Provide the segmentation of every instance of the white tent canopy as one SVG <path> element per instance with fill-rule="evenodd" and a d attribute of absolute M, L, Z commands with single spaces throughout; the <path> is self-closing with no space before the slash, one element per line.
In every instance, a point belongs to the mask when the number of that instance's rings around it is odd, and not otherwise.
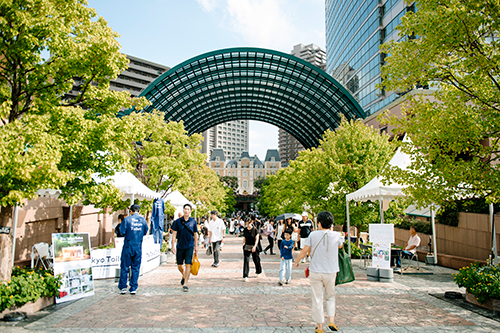
<path fill-rule="evenodd" d="M 144 200 L 149 200 L 162 197 L 160 194 L 150 189 L 145 185 L 130 172 L 118 172 L 114 175 L 106 178 L 101 178 L 97 177 L 93 178 L 98 182 L 103 182 L 109 179 L 117 189 L 119 189 L 124 195 L 122 199 L 124 200 L 130 199 L 132 203 L 135 199 Z"/>
<path fill-rule="evenodd" d="M 182 194 L 177 190 L 174 191 L 168 191 L 168 193 L 165 200 L 170 202 L 174 207 L 176 210 L 174 214 L 174 219 L 177 217 L 179 212 L 183 213 L 183 206 L 186 204 L 190 204 L 194 209 L 197 206 L 190 201 Z"/>
<path fill-rule="evenodd" d="M 374 178 L 364 186 L 356 191 L 345 196 L 346 197 L 347 226 L 349 241 L 350 239 L 350 229 L 349 206 L 350 201 L 362 202 L 371 201 L 379 201 L 379 204 L 381 223 L 384 222 L 383 210 L 382 206 L 384 200 L 391 201 L 398 197 L 402 197 L 406 196 L 403 192 L 405 185 L 394 183 L 383 184 L 380 175 Z M 389 163 L 390 166 L 398 167 L 404 171 L 411 163 L 411 159 L 409 155 L 401 152 L 401 148 L 398 148 L 395 154 L 392 158 Z M 437 263 L 437 257 L 434 220 L 434 210 L 431 209 L 431 217 L 433 236 L 434 262 Z M 348 242 L 349 257 L 351 253 L 350 242 Z M 402 142 L 408 142 L 409 140 L 406 135 Z"/>

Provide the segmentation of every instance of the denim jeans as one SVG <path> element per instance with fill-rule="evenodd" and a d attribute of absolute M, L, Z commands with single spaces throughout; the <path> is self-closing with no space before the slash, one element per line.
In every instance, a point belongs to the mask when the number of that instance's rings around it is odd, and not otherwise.
<path fill-rule="evenodd" d="M 286 280 L 288 281 L 291 279 L 292 259 L 286 259 L 284 260 L 280 260 L 279 278 L 281 282 L 285 280 L 285 274 L 286 276 Z"/>

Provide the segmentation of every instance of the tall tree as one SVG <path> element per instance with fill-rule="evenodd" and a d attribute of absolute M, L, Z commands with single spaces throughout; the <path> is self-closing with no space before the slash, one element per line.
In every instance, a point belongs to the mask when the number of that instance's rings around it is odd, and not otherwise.
<path fill-rule="evenodd" d="M 118 198 L 118 191 L 111 184 L 97 184 L 92 177 L 95 172 L 107 176 L 127 166 L 127 156 L 120 146 L 123 137 L 120 122 L 115 116 L 119 109 L 135 106 L 139 109 L 148 103 L 143 99 L 131 99 L 128 93 L 109 90 L 109 82 L 128 66 L 126 57 L 119 52 L 118 35 L 110 29 L 102 18 L 96 19 L 95 10 L 88 8 L 84 0 L 13 0 L 0 2 L 0 122 L 0 203 L 0 225 L 12 228 L 11 207 L 34 197 L 37 190 L 44 188 L 57 188 L 63 191 L 61 197 L 72 205 L 85 197 L 89 200 L 94 199 L 106 205 Z M 10 268 L 12 235 L 1 234 L 0 239 L 0 280 L 10 278 Z M 73 86 L 75 76 L 83 83 L 76 98 L 68 100 L 61 99 Z"/>
<path fill-rule="evenodd" d="M 422 90 L 416 90 L 407 95 L 402 117 L 386 116 L 381 118 L 381 122 L 388 122 L 396 127 L 397 132 L 407 132 L 412 142 L 403 144 L 403 150 L 411 155 L 414 163 L 405 171 L 394 168 L 386 169 L 385 177 L 408 185 L 406 192 L 422 205 L 471 196 L 485 197 L 489 202 L 497 202 L 500 198 L 500 169 L 498 165 L 500 157 L 500 42 L 499 38 L 500 6 L 499 1 L 481 0 L 421 0 L 415 13 L 407 12 L 398 28 L 400 35 L 409 37 L 383 45 L 381 50 L 388 54 L 386 65 L 382 67 L 383 88 L 390 91 L 406 92 L 416 88 L 429 86 L 432 97 L 425 96 Z"/>
<path fill-rule="evenodd" d="M 137 177 L 147 186 L 157 192 L 162 193 L 165 199 L 171 191 L 176 190 L 184 191 L 192 185 L 191 169 L 204 165 L 206 156 L 199 152 L 202 136 L 198 134 L 188 135 L 182 122 L 166 122 L 162 112 L 155 111 L 151 113 L 133 113 L 122 120 L 126 123 L 123 129 L 127 133 L 127 142 L 131 143 L 126 150 Z"/>
<path fill-rule="evenodd" d="M 395 147 L 389 143 L 387 135 L 381 135 L 372 128 L 365 125 L 360 120 L 356 121 L 343 119 L 337 131 L 326 131 L 318 148 L 309 149 L 299 153 L 299 157 L 290 163 L 289 167 L 279 170 L 276 175 L 269 176 L 269 185 L 264 186 L 261 203 L 270 215 L 277 215 L 284 212 L 298 212 L 306 208 L 315 213 L 321 210 L 329 210 L 333 213 L 337 223 L 344 223 L 345 219 L 346 195 L 362 187 L 380 172 L 391 158 Z M 370 203 L 351 203 L 351 212 L 353 225 L 361 227 L 377 219 L 378 206 Z"/>

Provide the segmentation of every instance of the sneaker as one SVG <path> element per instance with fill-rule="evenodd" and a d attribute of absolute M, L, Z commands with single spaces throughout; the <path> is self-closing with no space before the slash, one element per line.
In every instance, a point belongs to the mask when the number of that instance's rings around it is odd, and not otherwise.
<path fill-rule="evenodd" d="M 188 292 L 189 289 L 188 286 L 183 286 L 182 288 L 183 292 Z"/>
<path fill-rule="evenodd" d="M 276 253 L 270 253 L 270 255 L 276 255 Z"/>
<path fill-rule="evenodd" d="M 130 290 L 130 292 L 129 290 L 130 294 L 135 295 L 136 294 L 136 290 Z"/>
<path fill-rule="evenodd" d="M 249 281 L 247 276 L 246 278 L 245 276 L 244 281 L 244 282 L 248 282 Z"/>
<path fill-rule="evenodd" d="M 262 273 L 258 274 L 255 275 L 257 276 L 255 277 L 260 278 Z"/>
<path fill-rule="evenodd" d="M 267 252 L 265 251 L 262 252 L 266 255 L 267 255 Z"/>
<path fill-rule="evenodd" d="M 285 284 L 289 284 L 289 280 L 287 280 L 286 279 Z"/>
<path fill-rule="evenodd" d="M 185 280 L 183 277 L 180 282 L 182 286 L 183 285 L 184 285 Z"/>
<path fill-rule="evenodd" d="M 281 281 L 279 281 L 278 284 L 279 286 L 283 286 L 283 282 Z"/>
<path fill-rule="evenodd" d="M 120 290 L 120 294 L 126 294 L 127 292 L 127 288 L 123 288 Z"/>

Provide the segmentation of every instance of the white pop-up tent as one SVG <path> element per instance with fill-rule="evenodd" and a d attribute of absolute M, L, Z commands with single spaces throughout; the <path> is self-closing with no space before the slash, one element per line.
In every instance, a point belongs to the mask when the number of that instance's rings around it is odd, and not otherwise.
<path fill-rule="evenodd" d="M 149 200 L 162 197 L 160 194 L 150 189 L 131 173 L 129 172 L 118 172 L 114 175 L 106 178 L 95 178 L 97 182 L 103 182 L 107 180 L 110 180 L 116 188 L 120 190 L 124 195 L 122 199 L 124 200 L 130 199 L 132 204 L 135 199 L 144 200 Z"/>
<path fill-rule="evenodd" d="M 190 201 L 181 193 L 177 190 L 173 191 L 168 191 L 167 195 L 165 200 L 171 202 L 169 203 L 173 205 L 176 210 L 174 214 L 174 219 L 177 217 L 178 213 L 183 211 L 183 207 L 185 204 L 189 204 L 194 208 L 196 209 L 196 205 Z"/>
<path fill-rule="evenodd" d="M 379 201 L 379 206 L 381 223 L 384 223 L 383 208 L 383 200 L 390 202 L 398 197 L 402 197 L 406 196 L 403 192 L 405 185 L 394 183 L 383 184 L 381 176 L 377 176 L 361 188 L 354 192 L 346 195 L 346 207 L 347 221 L 348 239 L 350 239 L 350 228 L 349 205 L 350 201 L 362 202 L 371 201 Z M 409 155 L 401 152 L 401 148 L 398 148 L 395 154 L 392 158 L 389 163 L 390 166 L 394 166 L 404 170 L 412 163 Z M 433 238 L 434 262 L 437 263 L 435 232 L 434 219 L 434 211 L 431 206 L 431 215 Z M 350 242 L 348 242 L 348 247 L 349 257 L 351 253 Z M 409 141 L 408 137 L 404 137 L 403 143 Z"/>

